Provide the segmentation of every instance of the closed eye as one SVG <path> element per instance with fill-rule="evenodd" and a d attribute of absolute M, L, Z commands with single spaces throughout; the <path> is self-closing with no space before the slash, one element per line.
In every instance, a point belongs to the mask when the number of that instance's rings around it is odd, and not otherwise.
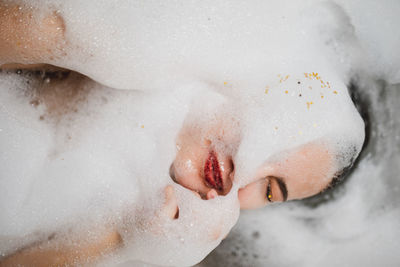
<path fill-rule="evenodd" d="M 271 181 L 273 180 L 277 183 L 283 199 L 282 200 L 283 202 L 287 201 L 288 196 L 288 192 L 286 184 L 282 178 L 276 177 L 271 177 L 273 176 L 269 177 L 268 176 L 269 181 L 267 187 L 267 200 L 271 202 L 272 202 L 272 197 L 273 197 L 271 185 Z"/>

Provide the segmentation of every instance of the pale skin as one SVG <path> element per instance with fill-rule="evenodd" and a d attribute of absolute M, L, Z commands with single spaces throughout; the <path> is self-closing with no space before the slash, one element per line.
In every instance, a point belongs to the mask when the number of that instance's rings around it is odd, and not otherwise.
<path fill-rule="evenodd" d="M 323 144 L 312 143 L 288 152 L 283 159 L 267 163 L 256 170 L 252 182 L 240 189 L 238 193 L 241 209 L 252 209 L 264 206 L 271 202 L 278 202 L 306 197 L 319 193 L 330 183 L 334 170 L 334 164 L 331 153 Z M 68 45 L 64 35 L 66 28 L 63 18 L 55 12 L 50 11 L 38 17 L 35 10 L 23 8 L 18 5 L 7 4 L 0 1 L 0 59 L 1 69 L 44 69 L 59 70 L 51 65 L 55 58 L 66 56 L 62 49 Z M 19 250 L 13 254 L 1 259 L 0 266 L 54 266 L 79 265 L 98 260 L 115 251 L 123 245 L 122 239 L 117 230 L 103 230 L 98 230 L 101 237 L 93 241 L 81 236 L 74 245 L 66 244 L 60 244 L 57 238 Z M 178 151 L 172 167 L 175 182 L 193 191 L 205 200 L 214 198 L 219 195 L 225 195 L 229 193 L 233 184 L 235 163 L 231 155 L 227 155 L 217 151 L 219 164 L 224 166 L 222 173 L 223 187 L 219 190 L 209 186 L 204 180 L 202 172 L 205 160 L 213 146 L 212 142 L 202 137 L 183 132 L 178 138 L 178 142 L 182 150 Z M 173 220 L 177 217 L 178 209 L 177 202 L 172 185 L 164 189 L 165 201 L 161 213 Z M 237 142 L 237 137 L 222 135 L 219 128 L 209 132 L 210 139 L 217 137 L 222 138 L 223 142 L 230 143 Z M 192 164 L 192 168 L 185 167 L 189 160 Z M 223 127 L 225 132 L 229 132 L 229 125 Z M 286 191 L 281 187 L 284 181 Z M 308 179 L 299 179 L 306 176 Z"/>

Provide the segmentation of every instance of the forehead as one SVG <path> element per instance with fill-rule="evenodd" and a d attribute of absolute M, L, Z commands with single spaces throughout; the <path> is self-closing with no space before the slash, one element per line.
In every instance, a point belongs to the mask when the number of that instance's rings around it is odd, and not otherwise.
<path fill-rule="evenodd" d="M 347 165 L 349 160 L 354 156 L 354 146 L 358 152 L 364 139 L 364 129 L 363 122 L 350 98 L 344 83 L 330 72 L 290 72 L 273 75 L 265 79 L 264 86 L 258 85 L 254 91 L 252 97 L 243 98 L 246 103 L 238 108 L 242 126 L 242 139 L 235 161 L 242 166 L 238 166 L 240 177 L 254 176 L 249 173 L 259 168 L 267 161 L 285 152 L 298 149 L 304 145 L 316 142 L 324 142 L 328 147 L 334 162 L 339 168 Z"/>

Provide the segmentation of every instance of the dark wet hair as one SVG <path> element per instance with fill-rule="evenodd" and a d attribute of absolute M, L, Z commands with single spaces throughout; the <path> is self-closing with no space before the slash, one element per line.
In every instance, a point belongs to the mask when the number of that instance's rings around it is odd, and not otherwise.
<path fill-rule="evenodd" d="M 335 173 L 335 174 L 331 181 L 328 185 L 321 193 L 327 190 L 334 188 L 344 180 L 350 173 L 354 164 L 356 157 L 353 157 L 350 162 L 350 164 L 345 167 L 341 170 Z"/>

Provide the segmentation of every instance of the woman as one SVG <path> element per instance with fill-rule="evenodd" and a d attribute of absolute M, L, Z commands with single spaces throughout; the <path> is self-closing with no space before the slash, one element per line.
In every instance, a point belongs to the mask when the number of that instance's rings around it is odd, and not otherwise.
<path fill-rule="evenodd" d="M 178 185 L 170 185 L 163 188 L 164 203 L 157 206 L 142 202 L 133 208 L 123 204 L 121 219 L 107 221 L 105 229 L 97 227 L 95 237 L 73 235 L 71 239 L 62 234 L 48 239 L 48 244 L 31 245 L 4 258 L 2 264 L 34 263 L 38 265 L 78 264 L 93 260 L 118 248 L 134 255 L 133 258 L 165 265 L 190 264 L 200 260 L 221 241 L 236 221 L 239 207 L 244 209 L 261 207 L 268 203 L 308 197 L 328 188 L 337 174 L 351 164 L 359 152 L 364 138 L 363 124 L 350 99 L 342 79 L 324 61 L 316 63 L 301 60 L 289 67 L 275 64 L 280 73 L 269 71 L 265 74 L 253 71 L 265 67 L 262 57 L 259 64 L 251 65 L 248 60 L 238 76 L 238 69 L 223 69 L 231 63 L 211 67 L 210 72 L 204 68 L 204 62 L 196 49 L 185 53 L 185 45 L 178 51 L 172 50 L 178 43 L 166 43 L 164 53 L 176 55 L 176 63 L 163 65 L 164 55 L 156 59 L 143 47 L 134 47 L 140 52 L 124 47 L 122 65 L 136 58 L 140 63 L 129 68 L 112 69 L 120 52 L 110 48 L 108 55 L 102 58 L 96 51 L 102 51 L 77 23 L 72 11 L 80 12 L 72 2 L 69 9 L 55 1 L 46 11 L 6 2 L 1 5 L 2 18 L 1 25 L 0 61 L 3 70 L 28 68 L 27 75 L 32 74 L 32 69 L 55 68 L 41 63 L 55 65 L 81 72 L 99 82 L 115 88 L 134 88 L 149 92 L 164 88 L 168 92 L 152 93 L 179 108 L 168 114 L 154 113 L 167 118 L 165 125 L 174 124 L 175 130 L 166 133 L 160 140 L 169 140 L 155 147 L 168 156 L 153 159 L 154 155 L 146 155 L 145 150 L 134 146 L 126 156 L 136 159 L 137 169 L 145 157 L 160 164 L 160 170 L 169 171 L 172 178 Z M 84 102 L 95 102 L 95 108 L 104 95 L 111 104 L 102 104 L 101 111 L 94 111 L 94 117 L 72 119 L 72 136 L 81 138 L 79 157 L 88 158 L 107 137 L 107 132 L 92 142 L 89 137 L 102 135 L 98 130 L 107 127 L 100 118 L 115 116 L 116 103 L 124 107 L 123 111 L 143 118 L 155 111 L 138 103 L 157 106 L 160 102 L 136 92 L 115 92 L 75 73 L 65 79 L 62 74 L 69 71 L 56 69 L 49 72 L 59 77 L 54 84 L 40 86 L 40 92 L 32 103 L 46 108 L 42 120 L 64 125 L 72 110 L 85 106 Z M 148 178 L 136 186 L 145 192 L 154 192 L 155 178 Z M 144 122 L 135 131 L 135 143 L 146 142 L 146 137 L 140 130 L 149 128 Z M 116 33 L 111 45 L 127 43 L 130 36 L 125 30 L 123 35 Z M 57 153 L 53 157 L 77 164 L 76 155 Z M 219 58 L 227 60 L 239 51 L 234 47 Z M 163 131 L 163 125 L 154 127 L 149 116 L 146 121 L 152 126 L 151 133 Z M 220 52 L 217 41 L 216 50 L 208 44 L 204 50 L 213 55 Z M 120 19 L 108 25 L 104 32 L 111 32 Z M 82 134 L 78 130 L 86 124 L 93 128 Z M 241 47 L 244 57 L 250 58 L 246 45 Z M 135 170 L 135 177 L 146 177 L 147 173 Z M 156 47 L 164 45 L 161 39 L 150 42 Z M 171 153 L 171 146 L 178 131 L 175 151 Z M 150 76 L 142 72 L 150 67 L 155 70 Z M 147 37 L 143 33 L 133 31 L 133 37 Z M 179 255 L 165 251 L 168 246 L 174 247 L 169 251 L 180 251 Z M 113 149 L 109 151 L 125 155 L 125 150 Z M 89 14 L 87 21 L 96 23 L 95 16 Z M 110 162 L 110 175 L 115 166 L 112 158 Z M 306 70 L 320 68 L 323 74 Z M 195 54 L 194 65 L 186 65 Z M 116 207 L 112 206 L 111 218 L 115 216 Z M 206 6 L 210 21 L 214 18 Z M 176 66 L 187 66 L 178 72 Z M 129 107 L 129 103 L 135 103 L 138 107 Z M 57 171 L 63 165 L 53 165 Z M 116 131 L 122 131 L 117 122 Z M 159 251 L 157 259 L 151 256 Z M 154 27 L 149 23 L 143 27 Z M 106 70 L 97 66 L 108 66 Z M 51 77 L 44 75 L 43 81 Z M 117 148 L 123 144 L 112 144 Z M 142 63 L 140 55 L 145 55 Z M 197 233 L 189 236 L 190 231 Z M 150 78 L 159 75 L 158 79 Z"/>

